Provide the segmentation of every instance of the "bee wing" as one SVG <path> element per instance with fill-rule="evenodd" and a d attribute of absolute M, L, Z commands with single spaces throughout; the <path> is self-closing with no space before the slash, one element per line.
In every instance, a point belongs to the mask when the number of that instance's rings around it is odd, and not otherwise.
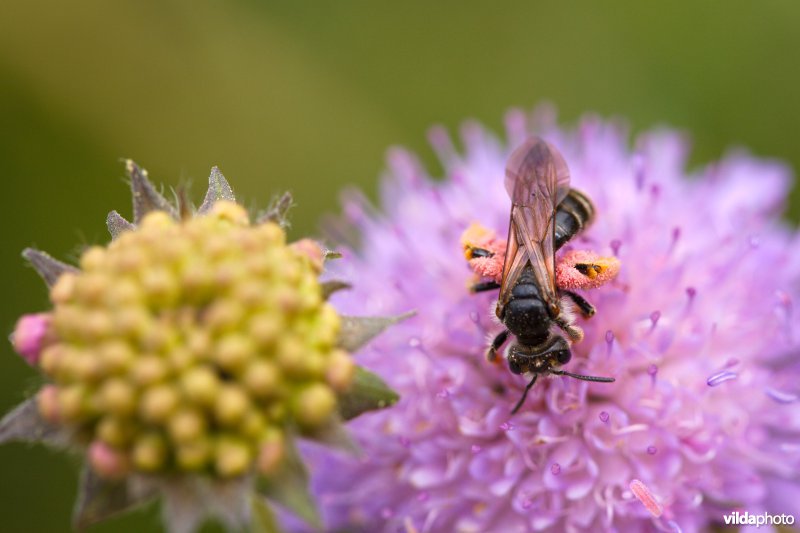
<path fill-rule="evenodd" d="M 556 302 L 555 275 L 555 214 L 557 206 L 569 191 L 569 171 L 563 156 L 550 144 L 538 137 L 532 137 L 515 150 L 509 159 L 506 170 L 505 186 L 512 200 L 508 240 L 500 291 L 499 310 L 506 304 L 517 279 L 529 260 L 538 285 L 546 302 Z"/>

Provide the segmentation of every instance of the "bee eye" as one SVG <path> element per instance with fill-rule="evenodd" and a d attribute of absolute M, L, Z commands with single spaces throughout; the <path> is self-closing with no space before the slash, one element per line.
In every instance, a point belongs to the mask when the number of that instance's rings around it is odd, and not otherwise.
<path fill-rule="evenodd" d="M 557 352 L 556 353 L 556 357 L 558 361 L 561 365 L 565 364 L 569 362 L 571 358 L 571 354 L 570 350 L 561 350 Z"/>

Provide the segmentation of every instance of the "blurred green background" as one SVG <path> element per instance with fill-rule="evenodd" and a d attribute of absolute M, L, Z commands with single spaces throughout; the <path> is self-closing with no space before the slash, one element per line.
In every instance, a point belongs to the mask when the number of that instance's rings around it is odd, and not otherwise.
<path fill-rule="evenodd" d="M 10 333 L 17 315 L 47 307 L 46 293 L 36 274 L 24 265 L 18 252 L 32 244 L 62 258 L 73 258 L 82 245 L 106 241 L 104 217 L 111 208 L 130 215 L 130 203 L 119 158 L 132 157 L 150 170 L 151 177 L 168 185 L 191 182 L 198 200 L 211 165 L 219 165 L 246 205 L 264 206 L 272 194 L 289 188 L 295 194 L 294 233 L 314 232 L 320 214 L 337 211 L 337 190 L 354 183 L 373 196 L 387 146 L 405 144 L 433 163 L 424 135 L 431 124 L 440 123 L 452 130 L 465 118 L 476 118 L 499 131 L 504 112 L 513 105 L 528 108 L 545 99 L 557 104 L 562 120 L 570 123 L 587 110 L 626 117 L 636 131 L 658 123 L 675 126 L 692 133 L 695 163 L 707 162 L 732 144 L 745 145 L 757 154 L 785 159 L 795 168 L 800 168 L 797 127 L 800 123 L 798 1 L 675 1 L 656 5 L 642 2 L 394 2 L 306 2 L 286 3 L 136 0 L 79 2 L 5 0 L 0 7 L 0 144 L 3 307 L 0 323 Z M 38 447 L 11 445 L 0 448 L 0 530 L 6 532 L 67 531 L 77 472 L 73 460 Z M 5 411 L 36 386 L 35 374 L 5 345 L 0 354 L 0 410 Z M 154 509 L 97 526 L 94 531 L 147 531 L 160 529 Z M 798 194 L 788 217 L 797 219 Z"/>

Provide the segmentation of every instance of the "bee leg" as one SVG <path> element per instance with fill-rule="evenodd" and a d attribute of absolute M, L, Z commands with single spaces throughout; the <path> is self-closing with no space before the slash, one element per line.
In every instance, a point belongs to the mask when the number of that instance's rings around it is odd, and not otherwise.
<path fill-rule="evenodd" d="M 522 396 L 511 412 L 512 415 L 516 413 L 521 407 L 523 405 L 529 391 L 533 386 L 537 380 L 538 374 L 534 374 L 532 379 L 527 385 L 524 391 Z"/>
<path fill-rule="evenodd" d="M 496 336 L 492 342 L 487 354 L 487 360 L 490 362 L 495 363 L 498 358 L 497 352 L 501 347 L 507 340 L 509 335 L 509 330 L 504 330 Z"/>
<path fill-rule="evenodd" d="M 470 248 L 469 250 L 471 257 L 468 259 L 479 258 L 493 257 L 494 253 L 488 250 L 481 248 Z"/>
<path fill-rule="evenodd" d="M 501 285 L 493 281 L 487 281 L 485 282 L 479 282 L 474 284 L 470 289 L 472 293 L 482 292 L 499 289 Z"/>
<path fill-rule="evenodd" d="M 595 309 L 593 305 L 580 295 L 574 292 L 566 290 L 561 290 L 560 292 L 562 296 L 566 296 L 577 306 L 584 317 L 588 318 L 592 317 L 595 313 Z"/>

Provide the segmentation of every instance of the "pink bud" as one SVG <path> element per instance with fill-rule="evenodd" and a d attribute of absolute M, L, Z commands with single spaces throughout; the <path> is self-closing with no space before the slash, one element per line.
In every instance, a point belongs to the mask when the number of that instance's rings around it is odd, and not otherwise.
<path fill-rule="evenodd" d="M 118 479 L 124 476 L 129 470 L 129 461 L 125 455 L 109 446 L 105 443 L 100 441 L 94 441 L 90 446 L 88 452 L 89 461 L 93 470 L 101 477 L 109 479 Z"/>
<path fill-rule="evenodd" d="M 29 365 L 34 366 L 38 364 L 41 353 L 48 341 L 48 333 L 50 329 L 51 317 L 50 313 L 39 313 L 35 314 L 24 315 L 18 320 L 11 339 L 14 348 L 25 360 Z"/>
<path fill-rule="evenodd" d="M 319 272 L 321 272 L 323 268 L 324 257 L 324 253 L 320 245 L 316 242 L 310 239 L 305 238 L 291 244 L 290 247 L 296 252 L 306 256 L 311 260 L 313 268 Z"/>
<path fill-rule="evenodd" d="M 58 400 L 58 387 L 55 385 L 49 384 L 42 387 L 37 394 L 37 404 L 39 413 L 41 417 L 51 423 L 58 423 L 60 420 L 60 414 Z"/>

